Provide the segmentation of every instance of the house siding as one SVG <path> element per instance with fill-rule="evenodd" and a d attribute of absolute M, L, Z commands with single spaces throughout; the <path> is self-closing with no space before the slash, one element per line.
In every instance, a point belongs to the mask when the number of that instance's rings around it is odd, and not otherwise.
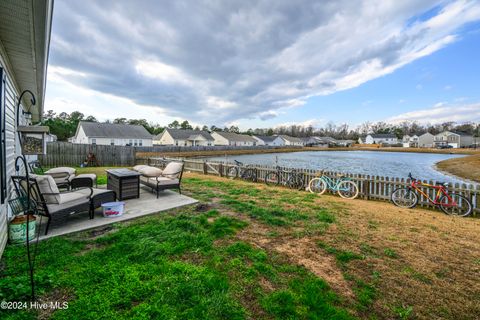
<path fill-rule="evenodd" d="M 5 202 L 0 207 L 0 258 L 2 254 L 8 239 L 8 221 L 10 216 L 10 212 L 7 200 L 14 197 L 14 189 L 10 177 L 15 174 L 15 157 L 21 154 L 21 147 L 16 136 L 16 101 L 19 94 L 14 85 L 10 73 L 6 70 L 4 60 L 0 52 L 0 65 L 6 74 L 5 81 L 2 87 L 2 97 L 4 98 L 5 106 L 5 134 L 6 156 L 6 170 L 8 187 L 7 188 L 7 196 Z M 26 124 L 25 117 L 20 117 L 21 124 Z M 35 157 L 29 157 L 27 161 L 32 161 Z"/>

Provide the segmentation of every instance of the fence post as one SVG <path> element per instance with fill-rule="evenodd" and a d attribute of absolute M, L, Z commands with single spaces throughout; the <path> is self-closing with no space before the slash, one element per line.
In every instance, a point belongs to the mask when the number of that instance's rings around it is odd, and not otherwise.
<path fill-rule="evenodd" d="M 221 177 L 223 177 L 223 163 L 219 163 L 218 170 L 220 178 Z"/>
<path fill-rule="evenodd" d="M 207 170 L 207 164 L 206 159 L 203 163 L 203 174 L 206 175 L 207 175 L 208 171 Z"/>

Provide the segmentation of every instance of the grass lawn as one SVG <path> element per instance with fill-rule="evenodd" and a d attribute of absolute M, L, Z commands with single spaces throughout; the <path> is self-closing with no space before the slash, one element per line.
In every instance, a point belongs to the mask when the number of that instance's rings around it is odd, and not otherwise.
<path fill-rule="evenodd" d="M 201 201 L 201 205 L 182 208 L 101 229 L 51 239 L 40 243 L 36 276 L 40 301 L 69 301 L 69 309 L 54 311 L 0 311 L 0 319 L 33 319 L 37 317 L 59 319 L 392 319 L 475 319 L 480 313 L 480 288 L 478 277 L 480 270 L 480 220 L 471 218 L 452 218 L 431 210 L 404 210 L 387 203 L 358 200 L 349 201 L 328 195 L 320 197 L 303 192 L 193 174 L 185 174 L 183 191 Z M 23 247 L 8 246 L 0 263 L 0 300 L 27 301 L 29 290 Z"/>
<path fill-rule="evenodd" d="M 450 159 L 441 161 L 436 164 L 437 168 L 453 175 L 474 181 L 480 182 L 480 154 L 465 157 L 457 158 Z"/>

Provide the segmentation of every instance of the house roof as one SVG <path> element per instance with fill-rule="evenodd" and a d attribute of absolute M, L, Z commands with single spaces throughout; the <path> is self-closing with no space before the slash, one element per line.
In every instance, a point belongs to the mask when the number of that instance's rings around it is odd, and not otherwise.
<path fill-rule="evenodd" d="M 230 141 L 239 141 L 252 142 L 256 142 L 256 140 L 250 136 L 246 135 L 239 134 L 230 132 L 218 131 L 214 133 L 216 133 L 223 137 L 224 138 Z"/>
<path fill-rule="evenodd" d="M 263 135 L 264 136 L 256 135 L 254 137 L 265 142 L 266 143 L 272 142 L 278 137 L 274 135 L 271 136 L 267 136 Z"/>
<path fill-rule="evenodd" d="M 303 140 L 301 138 L 293 137 L 285 135 L 279 135 L 279 137 L 287 141 L 299 143 L 303 143 Z"/>
<path fill-rule="evenodd" d="M 210 134 L 209 132 L 205 131 L 186 129 L 187 130 L 181 129 L 174 129 L 168 128 L 164 130 L 167 132 L 171 135 L 173 139 L 180 140 L 195 140 L 196 137 L 201 136 L 207 140 L 209 140 L 213 141 L 214 139 Z M 160 136 L 164 133 L 157 135 L 156 138 L 160 138 Z"/>
<path fill-rule="evenodd" d="M 78 126 L 78 129 L 81 125 L 87 137 L 112 138 L 131 138 L 152 139 L 152 135 L 141 125 L 118 124 L 106 123 L 101 123 L 81 121 Z"/>
<path fill-rule="evenodd" d="M 394 134 L 371 134 L 369 135 L 373 138 L 396 138 L 398 137 Z"/>
<path fill-rule="evenodd" d="M 32 114 L 32 119 L 34 122 L 41 119 L 43 112 L 43 107 L 47 70 L 53 8 L 53 0 L 39 1 L 28 1 L 2 0 L 0 3 L 0 54 L 6 54 L 5 67 L 13 77 L 13 83 L 20 94 L 24 90 L 29 89 L 35 94 L 36 100 L 36 105 L 29 110 Z M 30 96 L 25 94 L 24 98 L 25 106 L 30 106 Z"/>
<path fill-rule="evenodd" d="M 457 131 L 452 131 L 452 133 L 457 134 L 461 136 L 473 136 L 470 134 L 465 132 Z"/>

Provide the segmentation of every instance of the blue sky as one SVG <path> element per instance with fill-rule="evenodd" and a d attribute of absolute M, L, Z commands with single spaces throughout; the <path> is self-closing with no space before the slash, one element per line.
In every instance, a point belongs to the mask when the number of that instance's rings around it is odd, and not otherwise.
<path fill-rule="evenodd" d="M 57 112 L 78 110 L 102 120 L 120 117 L 141 118 L 164 125 L 175 119 L 186 119 L 195 124 L 238 125 L 243 129 L 291 124 L 322 126 L 328 122 L 347 123 L 353 127 L 367 121 L 401 122 L 405 120 L 434 123 L 446 121 L 480 121 L 480 61 L 480 3 L 476 1 L 382 1 L 376 2 L 327 1 L 320 7 L 315 0 L 295 5 L 287 1 L 196 2 L 178 1 L 161 7 L 154 1 L 144 0 L 140 2 L 103 1 L 82 5 L 75 1 L 56 2 L 47 88 L 46 108 Z"/>
<path fill-rule="evenodd" d="M 272 125 L 279 121 L 286 123 L 295 122 L 308 122 L 322 124 L 329 121 L 336 123 L 347 123 L 354 125 L 366 122 L 384 121 L 396 116 L 409 112 L 428 109 L 437 106 L 452 106 L 453 110 L 457 105 L 472 104 L 478 104 L 480 100 L 480 23 L 471 23 L 460 34 L 460 38 L 454 43 L 426 57 L 417 60 L 397 70 L 393 73 L 367 82 L 355 88 L 325 96 L 311 97 L 302 108 L 281 116 L 272 121 Z M 465 121 L 480 121 L 478 113 L 472 119 L 469 114 L 465 114 Z M 421 118 L 420 122 L 430 122 L 436 119 Z"/>

